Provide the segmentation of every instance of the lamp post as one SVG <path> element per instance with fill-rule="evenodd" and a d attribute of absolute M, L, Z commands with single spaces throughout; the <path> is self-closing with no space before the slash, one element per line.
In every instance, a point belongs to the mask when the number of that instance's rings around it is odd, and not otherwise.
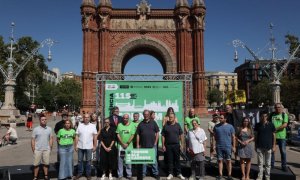
<path fill-rule="evenodd" d="M 17 49 L 14 46 L 15 42 L 14 37 L 14 27 L 15 25 L 12 21 L 11 26 L 11 30 L 10 45 L 8 49 L 10 50 L 9 56 L 4 64 L 8 66 L 7 67 L 0 65 L 0 70 L 4 78 L 5 82 L 4 81 L 5 91 L 5 101 L 0 111 L 0 119 L 1 121 L 1 117 L 9 117 L 13 116 L 20 115 L 20 114 L 19 110 L 15 107 L 14 98 L 14 94 L 16 83 L 16 79 L 19 74 L 23 70 L 30 60 L 32 60 L 37 53 L 38 53 L 39 49 L 44 47 L 45 46 L 49 47 L 48 48 L 48 55 L 47 60 L 50 61 L 52 60 L 51 48 L 55 42 L 51 39 L 46 39 L 40 43 L 40 44 L 37 48 L 33 49 L 30 53 L 26 52 L 27 53 L 27 57 L 19 64 L 15 61 L 15 59 L 13 55 L 13 51 Z"/>
<path fill-rule="evenodd" d="M 271 46 L 269 50 L 271 51 L 272 56 L 270 62 L 266 67 L 268 67 L 269 65 L 270 70 L 269 68 L 270 74 L 264 67 L 263 69 L 270 80 L 271 81 L 270 85 L 272 89 L 273 100 L 273 104 L 282 102 L 280 100 L 280 85 L 281 85 L 280 81 L 282 76 L 284 72 L 287 68 L 289 64 L 294 58 L 296 54 L 296 53 L 299 49 L 300 45 L 298 45 L 296 49 L 294 51 L 289 57 L 284 65 L 278 70 L 277 68 L 278 60 L 275 56 L 277 49 L 275 46 L 275 39 L 273 35 L 273 30 L 274 26 L 271 22 L 270 26 L 270 30 L 271 36 L 270 40 Z M 237 47 L 241 47 L 247 50 L 259 65 L 262 61 L 270 60 L 269 59 L 259 58 L 257 56 L 245 43 L 240 40 L 237 39 L 232 41 L 232 43 L 235 48 L 234 61 L 237 62 L 238 60 L 238 56 Z"/>

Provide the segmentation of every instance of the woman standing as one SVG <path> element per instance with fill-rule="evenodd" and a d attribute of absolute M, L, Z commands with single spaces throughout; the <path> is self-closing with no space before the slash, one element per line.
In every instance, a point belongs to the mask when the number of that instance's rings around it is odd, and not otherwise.
<path fill-rule="evenodd" d="M 251 159 L 253 156 L 253 149 L 251 144 L 250 144 L 254 139 L 253 131 L 250 123 L 250 119 L 246 117 L 244 117 L 242 121 L 242 125 L 238 128 L 237 134 L 238 148 L 238 156 L 240 157 L 240 161 L 242 174 L 242 180 L 249 180 L 250 178 L 249 174 L 250 174 L 251 163 Z"/>
<path fill-rule="evenodd" d="M 101 178 L 101 180 L 104 180 L 106 176 L 107 172 L 109 174 L 108 178 L 110 179 L 108 180 L 113 180 L 112 171 L 116 170 L 117 166 L 117 153 L 115 145 L 116 138 L 116 134 L 114 128 L 110 128 L 110 121 L 108 118 L 104 120 L 104 127 L 101 131 L 100 136 L 100 144 L 101 142 L 100 155 L 101 163 L 103 170 L 103 174 Z"/>
<path fill-rule="evenodd" d="M 27 122 L 26 127 L 27 125 L 27 131 L 32 131 L 33 121 L 32 115 L 33 114 L 29 113 L 27 118 Z"/>
<path fill-rule="evenodd" d="M 207 138 L 204 130 L 201 128 L 200 127 L 197 120 L 192 120 L 192 123 L 193 129 L 188 131 L 188 150 L 193 158 L 192 159 L 192 179 L 204 179 L 205 173 L 205 162 L 206 142 Z"/>
<path fill-rule="evenodd" d="M 74 146 L 73 148 L 75 136 L 75 131 L 72 127 L 72 122 L 68 119 L 66 119 L 64 124 L 64 128 L 60 129 L 58 132 L 57 136 L 57 140 L 59 144 L 59 151 L 60 159 L 59 174 L 58 179 L 61 179 L 72 178 L 73 174 L 73 158 Z"/>
<path fill-rule="evenodd" d="M 175 114 L 174 109 L 171 107 L 170 106 L 167 110 L 166 114 L 163 119 L 162 126 L 163 128 L 164 126 L 168 121 L 169 119 L 169 117 L 170 114 Z M 175 117 L 175 122 L 178 123 L 178 119 L 176 118 Z"/>

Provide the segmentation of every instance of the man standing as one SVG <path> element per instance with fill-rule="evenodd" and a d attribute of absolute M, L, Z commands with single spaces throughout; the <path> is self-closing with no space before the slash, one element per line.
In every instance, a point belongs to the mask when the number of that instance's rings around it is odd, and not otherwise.
<path fill-rule="evenodd" d="M 187 134 L 189 130 L 192 130 L 193 129 L 192 120 L 195 120 L 193 119 L 197 120 L 197 121 L 200 126 L 200 121 L 199 116 L 198 118 L 195 114 L 195 112 L 194 108 L 191 108 L 189 111 L 189 116 L 185 118 L 184 124 L 185 134 Z"/>
<path fill-rule="evenodd" d="M 213 118 L 208 124 L 208 129 L 210 136 L 210 160 L 212 160 L 213 156 L 216 143 L 215 142 L 214 138 L 214 134 L 213 130 L 215 126 L 215 125 L 219 123 L 219 115 L 217 114 L 213 114 L 212 117 Z"/>
<path fill-rule="evenodd" d="M 218 163 L 219 171 L 219 175 L 216 179 L 222 179 L 223 173 L 223 159 L 227 160 L 226 161 L 227 168 L 228 174 L 228 180 L 232 180 L 231 174 L 232 170 L 231 160 L 231 156 L 232 150 L 235 154 L 235 131 L 232 125 L 227 123 L 226 121 L 226 117 L 223 116 L 225 115 L 220 115 L 219 119 L 220 123 L 214 126 L 214 135 L 216 142 L 216 148 Z"/>
<path fill-rule="evenodd" d="M 150 119 L 150 114 L 149 110 L 144 110 L 143 114 L 144 118 L 145 119 L 141 122 L 140 123 L 137 128 L 137 148 L 154 148 L 156 153 L 155 156 L 156 158 L 157 150 L 157 146 L 159 135 L 159 128 L 156 122 L 151 120 Z M 156 179 L 159 180 L 159 176 L 157 160 L 155 164 L 151 164 L 152 171 Z M 142 173 L 144 178 L 146 176 L 147 170 L 147 165 L 143 165 L 143 171 Z"/>
<path fill-rule="evenodd" d="M 79 124 L 79 125 L 76 131 L 75 144 L 75 149 L 78 153 L 78 173 L 75 179 L 79 179 L 82 175 L 83 171 L 83 161 L 85 155 L 86 161 L 86 166 L 85 170 L 87 178 L 89 180 L 91 179 L 91 166 L 92 152 L 96 152 L 97 142 L 97 133 L 96 126 L 90 123 L 90 115 L 85 113 L 83 123 Z"/>
<path fill-rule="evenodd" d="M 140 116 L 138 112 L 135 112 L 133 115 L 133 122 L 132 120 L 133 125 L 135 128 L 136 130 L 138 126 L 140 122 L 139 123 L 139 118 Z M 133 139 L 133 147 L 136 148 L 136 133 Z"/>
<path fill-rule="evenodd" d="M 260 122 L 255 125 L 255 149 L 257 153 L 259 171 L 258 175 L 257 180 L 262 180 L 263 178 L 263 174 L 265 171 L 265 178 L 266 180 L 270 180 L 271 157 L 272 150 L 273 151 L 275 151 L 276 145 L 275 127 L 274 127 L 273 123 L 268 121 L 268 116 L 267 112 L 261 112 Z"/>
<path fill-rule="evenodd" d="M 116 106 L 112 108 L 111 113 L 112 113 L 110 117 L 109 116 L 110 123 L 110 127 L 116 129 L 119 123 L 122 123 L 123 119 L 120 115 L 119 117 L 119 108 Z"/>
<path fill-rule="evenodd" d="M 130 179 L 132 178 L 132 168 L 131 164 L 125 164 L 125 152 L 126 150 L 130 150 L 133 148 L 133 144 L 132 141 L 134 137 L 136 130 L 136 129 L 132 122 L 131 124 L 129 121 L 129 116 L 128 114 L 124 114 L 123 118 L 123 122 L 118 125 L 116 132 L 118 140 L 118 155 L 119 153 L 118 160 L 118 177 L 121 179 L 123 176 L 123 166 L 125 165 L 126 168 L 127 178 Z"/>
<path fill-rule="evenodd" d="M 181 140 L 181 145 L 183 145 L 184 139 L 183 132 L 179 124 L 175 122 L 175 115 L 176 114 L 172 113 L 169 116 L 169 120 L 165 126 L 163 128 L 161 133 L 162 137 L 162 141 L 163 151 L 168 153 L 167 154 L 168 160 L 167 159 L 168 165 L 168 174 L 169 174 L 167 178 L 169 180 L 173 178 L 174 177 L 173 175 L 177 174 L 177 177 L 183 180 L 184 178 L 181 173 L 180 158 L 180 151 L 182 146 L 180 146 L 180 142 Z M 174 170 L 175 167 L 175 172 Z"/>
<path fill-rule="evenodd" d="M 276 103 L 275 106 L 275 112 L 272 113 L 270 117 L 271 122 L 274 124 L 276 131 L 276 143 L 279 147 L 280 152 L 281 156 L 281 166 L 282 170 L 286 172 L 287 171 L 286 150 L 286 129 L 288 122 L 288 116 L 287 114 L 283 112 L 283 107 L 281 103 Z M 271 165 L 272 168 L 274 168 L 274 164 L 275 160 L 274 152 L 272 152 Z"/>
<path fill-rule="evenodd" d="M 48 171 L 50 155 L 50 152 L 52 148 L 53 143 L 52 130 L 51 128 L 47 126 L 47 120 L 45 116 L 40 116 L 39 118 L 40 124 L 41 125 L 33 129 L 31 144 L 32 150 L 34 154 L 34 164 L 33 162 L 34 170 L 34 180 L 37 180 L 38 178 L 39 166 L 41 162 L 43 165 L 44 175 L 44 179 L 46 180 L 50 179 L 48 177 Z"/>

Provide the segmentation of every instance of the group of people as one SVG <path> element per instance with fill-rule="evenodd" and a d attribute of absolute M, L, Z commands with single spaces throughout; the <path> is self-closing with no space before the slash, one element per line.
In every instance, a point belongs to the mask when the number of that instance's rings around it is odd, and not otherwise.
<path fill-rule="evenodd" d="M 132 122 L 128 113 L 119 117 L 119 107 L 114 107 L 110 116 L 101 122 L 96 114 L 91 115 L 87 113 L 81 117 L 77 112 L 70 120 L 67 114 L 62 114 L 62 121 L 58 122 L 54 129 L 57 139 L 58 150 L 60 167 L 58 179 L 79 179 L 85 171 L 86 178 L 91 180 L 91 166 L 92 160 L 95 156 L 103 169 L 101 180 L 105 180 L 106 176 L 109 180 L 113 180 L 113 173 L 116 169 L 118 178 L 126 177 L 132 179 L 132 165 L 125 162 L 125 156 L 126 152 L 134 148 L 153 148 L 157 154 L 160 134 L 161 136 L 161 146 L 164 153 L 164 160 L 167 165 L 168 174 L 167 179 L 171 179 L 176 176 L 181 179 L 186 179 L 181 173 L 180 160 L 180 154 L 185 151 L 182 147 L 186 147 L 186 152 L 191 159 L 191 167 L 192 173 L 191 178 L 196 179 L 203 179 L 205 176 L 205 168 L 206 144 L 207 137 L 205 131 L 200 126 L 200 119 L 195 115 L 195 111 L 192 107 L 184 121 L 184 128 L 182 129 L 174 112 L 173 108 L 169 108 L 163 120 L 163 123 L 161 131 L 155 119 L 155 111 L 143 110 L 143 120 L 140 122 L 140 113 L 134 113 Z M 275 104 L 275 112 L 270 115 L 266 112 L 261 112 L 261 117 L 260 122 L 256 124 L 254 129 L 248 117 L 243 118 L 241 125 L 238 127 L 233 127 L 234 121 L 230 106 L 227 107 L 227 114 L 214 114 L 212 121 L 209 122 L 208 129 L 210 136 L 210 155 L 211 159 L 216 153 L 219 169 L 219 175 L 216 179 L 222 179 L 223 175 L 223 161 L 225 161 L 228 173 L 228 178 L 232 180 L 231 173 L 232 169 L 231 158 L 232 153 L 240 157 L 240 163 L 242 175 L 242 179 L 249 179 L 251 160 L 254 155 L 254 149 L 257 153 L 259 169 L 258 179 L 263 179 L 263 173 L 266 179 L 270 179 L 270 168 L 274 166 L 274 154 L 276 142 L 280 147 L 282 168 L 286 172 L 285 136 L 286 136 L 285 128 L 287 124 L 287 115 L 282 113 L 282 104 Z M 48 169 L 50 152 L 53 146 L 54 139 L 52 133 L 52 129 L 48 126 L 46 117 L 42 115 L 40 118 L 40 125 L 33 130 L 31 143 L 34 154 L 34 180 L 38 177 L 39 163 L 43 164 L 45 179 L 48 179 Z M 150 166 L 155 179 L 159 179 L 158 161 L 153 164 L 143 164 L 139 172 L 144 178 L 147 174 L 147 167 Z M 74 149 L 78 154 L 78 170 L 77 175 L 73 178 L 73 157 Z M 253 148 L 250 142 L 255 142 L 255 147 Z M 126 173 L 122 172 L 125 167 Z"/>
<path fill-rule="evenodd" d="M 278 144 L 281 156 L 281 167 L 283 171 L 287 171 L 286 152 L 286 129 L 288 121 L 288 116 L 283 111 L 283 107 L 281 103 L 278 103 L 274 105 L 275 111 L 269 115 L 267 111 L 260 112 L 260 122 L 254 125 L 252 125 L 249 117 L 244 117 L 242 120 L 240 125 L 236 127 L 233 126 L 234 122 L 232 115 L 232 107 L 228 105 L 226 108 L 228 112 L 224 115 L 213 114 L 213 119 L 208 126 L 208 130 L 211 136 L 211 141 L 210 139 L 211 147 L 210 156 L 212 157 L 214 152 L 216 152 L 219 170 L 219 175 L 216 179 L 222 179 L 223 175 L 223 160 L 225 160 L 228 173 L 228 179 L 232 179 L 231 175 L 232 169 L 231 157 L 232 153 L 240 158 L 240 163 L 242 176 L 241 179 L 246 180 L 250 179 L 251 160 L 256 152 L 258 160 L 259 171 L 257 179 L 262 180 L 265 174 L 265 179 L 270 180 L 270 172 L 271 168 L 274 168 L 274 153 L 276 148 L 276 144 Z M 252 145 L 254 141 L 254 148 Z"/>

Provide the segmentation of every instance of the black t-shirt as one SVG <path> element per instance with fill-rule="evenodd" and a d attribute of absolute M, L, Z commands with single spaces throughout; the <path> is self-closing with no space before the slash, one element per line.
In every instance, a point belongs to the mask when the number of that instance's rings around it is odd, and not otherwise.
<path fill-rule="evenodd" d="M 147 122 L 143 121 L 138 125 L 136 133 L 139 135 L 140 139 L 140 144 L 142 148 L 152 148 L 154 147 L 155 139 L 156 135 L 155 134 L 159 132 L 159 128 L 156 122 L 151 120 L 150 120 Z"/>
<path fill-rule="evenodd" d="M 232 113 L 226 113 L 227 118 L 226 121 L 227 123 L 233 125 L 231 126 L 235 127 L 234 118 Z"/>
<path fill-rule="evenodd" d="M 33 118 L 32 117 L 28 117 L 27 120 L 27 122 L 32 122 L 33 120 Z"/>
<path fill-rule="evenodd" d="M 176 123 L 173 125 L 172 125 L 168 123 L 163 127 L 161 134 L 161 135 L 165 137 L 165 145 L 170 145 L 179 144 L 180 140 L 180 134 L 181 136 L 183 132 L 179 124 L 177 123 Z"/>
<path fill-rule="evenodd" d="M 256 146 L 257 148 L 266 149 L 272 149 L 274 139 L 273 138 L 273 132 L 274 134 L 276 130 L 272 122 L 267 122 L 264 124 L 263 124 L 260 122 L 255 125 L 255 129 L 254 129 L 257 134 L 256 139 Z"/>

